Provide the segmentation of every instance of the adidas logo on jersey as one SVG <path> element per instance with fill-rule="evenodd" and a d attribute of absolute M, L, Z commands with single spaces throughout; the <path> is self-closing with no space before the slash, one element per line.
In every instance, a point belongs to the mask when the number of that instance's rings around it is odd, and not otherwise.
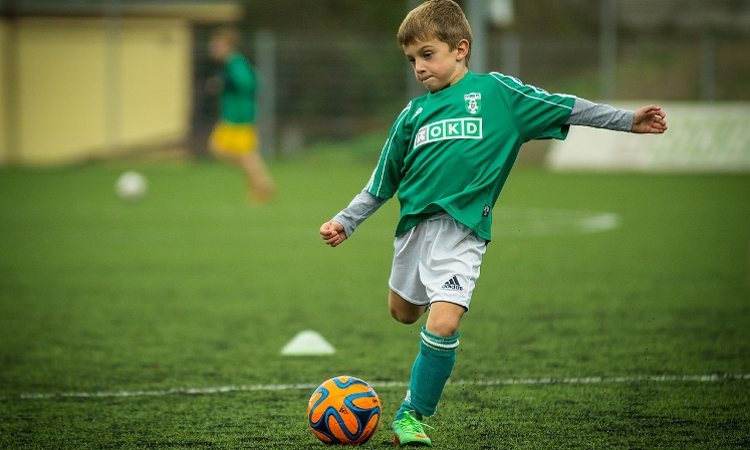
<path fill-rule="evenodd" d="M 442 289 L 447 289 L 459 291 L 463 291 L 463 287 L 460 285 L 456 276 L 454 276 L 446 282 L 442 287 Z"/>

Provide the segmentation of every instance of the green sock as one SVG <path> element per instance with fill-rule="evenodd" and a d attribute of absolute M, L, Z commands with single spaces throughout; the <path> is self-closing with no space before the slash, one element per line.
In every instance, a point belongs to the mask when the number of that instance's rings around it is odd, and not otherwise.
<path fill-rule="evenodd" d="M 394 420 L 401 420 L 405 411 L 415 411 L 417 420 L 421 420 L 425 416 L 432 416 L 435 412 L 444 387 L 452 371 L 456 357 L 456 349 L 459 344 L 458 340 L 460 333 L 450 337 L 441 337 L 428 332 L 423 326 L 421 335 L 420 352 L 416 358 L 412 369 L 409 390 Z"/>

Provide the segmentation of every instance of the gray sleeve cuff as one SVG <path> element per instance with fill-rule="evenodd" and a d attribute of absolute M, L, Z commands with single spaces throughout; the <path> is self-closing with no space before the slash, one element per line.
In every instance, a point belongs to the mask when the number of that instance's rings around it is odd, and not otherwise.
<path fill-rule="evenodd" d="M 388 200 L 377 197 L 371 194 L 364 188 L 351 202 L 347 207 L 336 215 L 332 220 L 341 224 L 344 228 L 347 238 L 351 236 L 356 228 L 382 206 Z"/>
<path fill-rule="evenodd" d="M 567 124 L 570 125 L 579 125 L 612 130 L 630 132 L 632 128 L 634 117 L 634 111 L 619 109 L 609 105 L 596 103 L 580 98 L 575 98 L 574 106 Z"/>

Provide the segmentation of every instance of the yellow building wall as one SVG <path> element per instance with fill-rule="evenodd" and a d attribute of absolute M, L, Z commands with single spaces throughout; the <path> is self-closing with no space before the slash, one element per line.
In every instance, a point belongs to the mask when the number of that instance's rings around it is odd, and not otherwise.
<path fill-rule="evenodd" d="M 191 36 L 189 27 L 182 22 L 162 20 L 157 23 L 153 21 L 130 21 L 124 24 L 122 30 L 120 58 L 122 71 L 120 81 L 121 127 L 120 134 L 125 146 L 140 145 L 178 140 L 186 137 L 189 132 L 189 123 L 191 72 Z"/>
<path fill-rule="evenodd" d="M 102 155 L 105 147 L 105 42 L 102 22 L 95 20 L 62 20 L 26 19 L 19 22 L 17 43 L 18 47 L 18 134 L 16 139 L 19 146 L 18 153 L 22 163 L 49 163 L 62 162 Z"/>
<path fill-rule="evenodd" d="M 184 138 L 188 134 L 191 61 L 190 54 L 191 40 L 189 24 L 181 20 L 165 19 L 123 19 L 113 26 L 102 19 L 35 19 L 20 19 L 18 29 L 18 119 L 18 155 L 22 164 L 55 164 L 111 155 L 133 146 L 158 145 Z"/>

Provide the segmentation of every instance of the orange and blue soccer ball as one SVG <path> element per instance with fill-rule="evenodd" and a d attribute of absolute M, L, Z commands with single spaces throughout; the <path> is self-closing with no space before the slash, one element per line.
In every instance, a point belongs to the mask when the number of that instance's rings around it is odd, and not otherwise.
<path fill-rule="evenodd" d="M 309 425 L 313 433 L 323 442 L 327 444 L 352 445 L 362 444 L 368 441 L 377 431 L 382 413 L 380 399 L 374 390 L 363 380 L 349 376 L 339 376 L 323 382 L 313 393 L 308 403 L 308 415 Z"/>

